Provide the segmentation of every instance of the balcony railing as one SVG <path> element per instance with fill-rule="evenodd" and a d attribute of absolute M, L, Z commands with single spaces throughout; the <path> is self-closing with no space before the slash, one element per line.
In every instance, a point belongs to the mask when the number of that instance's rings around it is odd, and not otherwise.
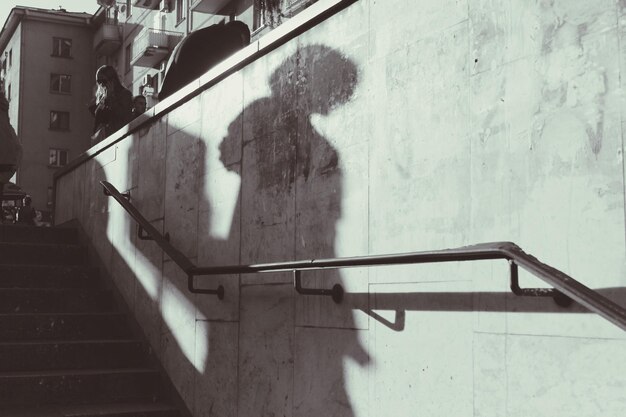
<path fill-rule="evenodd" d="M 217 14 L 230 0 L 192 0 L 191 3 L 190 8 L 192 11 L 213 14 Z"/>
<path fill-rule="evenodd" d="M 174 47 L 183 37 L 183 33 L 160 30 L 152 28 L 144 28 L 137 37 L 132 47 L 132 52 L 131 65 L 144 67 L 153 68 L 166 58 Z"/>
<path fill-rule="evenodd" d="M 93 46 L 96 53 L 101 56 L 109 55 L 117 50 L 121 46 L 122 40 L 122 26 L 112 19 L 104 22 L 100 27 L 94 36 Z"/>

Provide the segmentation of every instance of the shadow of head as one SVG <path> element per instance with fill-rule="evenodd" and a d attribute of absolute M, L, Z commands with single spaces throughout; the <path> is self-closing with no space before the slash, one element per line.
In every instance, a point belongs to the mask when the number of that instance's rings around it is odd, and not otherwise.
<path fill-rule="evenodd" d="M 289 140 L 289 131 L 297 127 L 298 120 L 311 114 L 326 115 L 352 99 L 358 82 L 358 69 L 352 60 L 336 50 L 324 45 L 315 44 L 299 48 L 297 52 L 282 61 L 269 77 L 271 95 L 258 100 L 246 106 L 245 112 L 251 114 L 252 125 L 250 134 L 255 138 L 263 137 L 267 132 L 278 133 L 278 139 Z M 227 135 L 220 145 L 220 160 L 228 167 L 227 161 L 233 161 L 232 157 L 237 151 L 237 138 L 242 135 L 242 115 L 239 115 L 229 126 Z"/>
<path fill-rule="evenodd" d="M 302 108 L 304 103 L 308 113 L 317 113 L 325 115 L 334 109 L 350 101 L 354 94 L 358 80 L 358 69 L 351 59 L 334 49 L 323 45 L 315 44 L 301 47 L 296 54 L 284 61 L 270 76 L 270 83 L 272 91 L 272 97 L 280 97 L 293 88 L 297 96 L 299 107 Z"/>

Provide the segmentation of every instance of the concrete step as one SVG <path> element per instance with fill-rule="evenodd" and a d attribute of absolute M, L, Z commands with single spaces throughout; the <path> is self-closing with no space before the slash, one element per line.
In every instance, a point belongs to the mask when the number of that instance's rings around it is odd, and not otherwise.
<path fill-rule="evenodd" d="M 0 340 L 6 342 L 61 340 L 69 341 L 73 340 L 108 339 L 120 339 L 132 337 L 126 318 L 122 313 L 28 313 L 22 314 L 18 313 L 0 314 Z"/>
<path fill-rule="evenodd" d="M 87 267 L 87 249 L 76 244 L 79 238 L 73 229 L 48 229 L 13 226 L 0 226 L 0 417 L 179 417 L 179 411 L 174 407 L 158 402 L 163 395 L 163 379 L 157 371 L 147 368 L 150 357 L 147 344 L 133 338 L 127 317 L 115 310 L 112 294 L 100 287 L 96 269 Z"/>
<path fill-rule="evenodd" d="M 98 286 L 98 273 L 97 268 L 87 266 L 39 265 L 0 265 L 0 288 L 92 288 Z"/>
<path fill-rule="evenodd" d="M 87 259 L 87 251 L 85 247 L 79 245 L 59 244 L 10 243 L 4 242 L 0 242 L 0 264 L 35 265 L 84 265 Z"/>
<path fill-rule="evenodd" d="M 0 407 L 7 408 L 21 406 L 74 405 L 85 404 L 139 402 L 145 402 L 156 401 L 161 395 L 158 388 L 159 382 L 159 373 L 149 369 L 124 369 L 122 370 L 93 370 L 17 372 L 0 372 Z"/>
<path fill-rule="evenodd" d="M 0 242 L 27 243 L 47 243 L 70 244 L 78 244 L 78 231 L 74 228 L 39 227 L 16 225 L 0 225 Z"/>
<path fill-rule="evenodd" d="M 9 409 L 5 408 L 0 410 L 2 417 L 106 417 L 179 417 L 178 411 L 173 407 L 166 404 L 145 402 L 146 403 L 107 404 L 56 406 L 40 407 L 24 409 Z"/>
<path fill-rule="evenodd" d="M 5 313 L 68 313 L 101 312 L 111 311 L 113 304 L 111 295 L 107 290 L 85 289 L 49 289 L 0 289 L 0 314 Z"/>
<path fill-rule="evenodd" d="M 93 340 L 91 341 L 48 341 L 0 343 L 0 372 L 15 371 L 42 371 L 63 369 L 67 370 L 86 369 L 113 369 L 136 368 L 147 366 L 148 351 L 141 343 L 135 340 Z"/>

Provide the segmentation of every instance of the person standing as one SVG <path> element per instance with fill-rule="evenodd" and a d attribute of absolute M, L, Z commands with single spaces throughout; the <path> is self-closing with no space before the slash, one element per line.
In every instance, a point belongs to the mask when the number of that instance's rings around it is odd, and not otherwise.
<path fill-rule="evenodd" d="M 96 142 L 98 142 L 115 132 L 132 120 L 133 101 L 131 92 L 122 85 L 117 74 L 113 66 L 103 65 L 97 70 L 96 75 L 97 88 L 94 102 L 88 107 L 95 119 L 92 139 Z"/>
<path fill-rule="evenodd" d="M 147 104 L 146 97 L 140 94 L 141 95 L 136 95 L 133 99 L 133 104 L 132 113 L 133 119 L 144 113 L 147 109 Z"/>
<path fill-rule="evenodd" d="M 36 225 L 35 220 L 37 216 L 36 210 L 31 206 L 32 200 L 30 196 L 26 196 L 23 200 L 23 206 L 18 209 L 16 222 L 19 224 L 28 225 Z"/>

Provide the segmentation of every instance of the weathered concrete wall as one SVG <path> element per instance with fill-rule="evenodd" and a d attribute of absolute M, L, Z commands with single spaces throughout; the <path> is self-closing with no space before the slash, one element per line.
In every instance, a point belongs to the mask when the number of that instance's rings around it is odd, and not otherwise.
<path fill-rule="evenodd" d="M 438 249 L 488 241 L 512 240 L 544 261 L 624 304 L 625 260 L 623 125 L 625 110 L 621 81 L 625 67 L 626 4 L 612 0 L 534 2 L 362 0 L 260 59 L 59 179 L 56 222 L 79 218 L 185 400 L 196 416 L 622 416 L 626 405 L 626 334 L 608 322 L 579 308 L 562 309 L 548 299 L 518 299 L 508 293 L 508 265 L 502 261 L 364 269 L 304 274 L 305 285 L 327 288 L 340 281 L 349 293 L 341 306 L 324 299 L 295 295 L 289 273 L 196 279 L 201 287 L 226 286 L 226 300 L 188 294 L 185 275 L 150 242 L 137 240 L 129 216 L 103 195 L 96 182 L 105 178 L 121 190 L 131 190 L 133 203 L 160 229 L 171 234 L 171 242 L 199 265 L 217 265 Z M 543 286 L 539 281 L 522 273 L 523 286 Z"/>

